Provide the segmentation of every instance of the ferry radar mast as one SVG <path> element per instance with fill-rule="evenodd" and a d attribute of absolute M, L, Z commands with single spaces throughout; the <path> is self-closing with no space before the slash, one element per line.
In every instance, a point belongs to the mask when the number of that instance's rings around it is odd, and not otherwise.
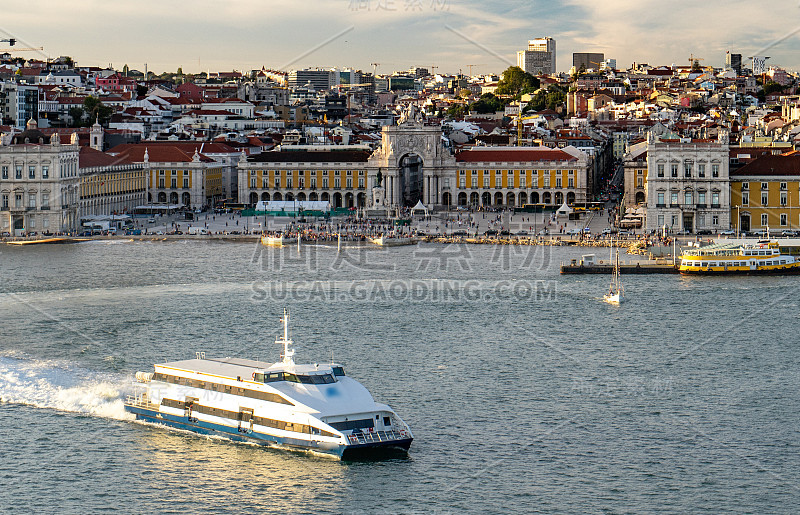
<path fill-rule="evenodd" d="M 286 365 L 294 365 L 293 355 L 294 357 L 295 350 L 288 347 L 294 342 L 288 338 L 288 326 L 289 316 L 288 312 L 284 307 L 284 314 L 281 320 L 284 326 L 284 333 L 282 338 L 278 337 L 275 343 L 283 345 L 282 363 Z"/>

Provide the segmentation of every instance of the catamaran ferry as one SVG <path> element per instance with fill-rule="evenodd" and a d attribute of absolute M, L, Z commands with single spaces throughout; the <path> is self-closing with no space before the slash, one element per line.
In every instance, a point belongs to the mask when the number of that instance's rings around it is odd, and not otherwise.
<path fill-rule="evenodd" d="M 341 364 L 295 364 L 288 332 L 289 315 L 284 311 L 282 336 L 275 341 L 283 346 L 282 361 L 274 363 L 235 358 L 206 358 L 202 352 L 194 359 L 154 365 L 154 373 L 137 372 L 136 376 L 138 391 L 126 399 L 125 409 L 135 415 L 137 419 L 209 435 L 216 435 L 243 442 L 330 454 L 345 459 L 408 451 L 413 438 L 410 429 L 390 407 L 376 402 L 364 386 L 346 375 Z"/>
<path fill-rule="evenodd" d="M 760 242 L 755 244 L 728 243 L 688 249 L 682 253 L 679 269 L 681 274 L 728 275 L 741 274 L 750 275 L 773 274 L 800 274 L 800 260 L 795 256 L 783 254 L 776 242 Z"/>

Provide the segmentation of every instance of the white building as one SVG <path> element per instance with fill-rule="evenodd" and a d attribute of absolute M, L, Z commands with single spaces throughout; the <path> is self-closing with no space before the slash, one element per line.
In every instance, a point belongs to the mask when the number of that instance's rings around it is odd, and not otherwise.
<path fill-rule="evenodd" d="M 728 230 L 730 226 L 729 148 L 727 132 L 721 131 L 717 140 L 690 140 L 660 139 L 652 133 L 648 133 L 647 152 L 647 194 L 646 229 L 651 230 L 666 227 L 674 231 L 686 231 L 691 232 Z"/>
<path fill-rule="evenodd" d="M 552 75 L 556 73 L 556 42 L 553 38 L 546 37 L 529 40 L 527 50 L 518 51 L 517 55 L 518 67 L 522 68 L 525 72 L 535 75 Z"/>
<path fill-rule="evenodd" d="M 0 136 L 0 233 L 9 233 L 20 236 L 36 232 L 47 233 L 76 231 L 78 220 L 79 170 L 78 163 L 79 147 L 76 133 L 70 143 L 62 145 L 57 134 L 48 138 L 39 130 L 35 121 L 30 120 L 25 131 L 17 134 L 13 132 Z"/>

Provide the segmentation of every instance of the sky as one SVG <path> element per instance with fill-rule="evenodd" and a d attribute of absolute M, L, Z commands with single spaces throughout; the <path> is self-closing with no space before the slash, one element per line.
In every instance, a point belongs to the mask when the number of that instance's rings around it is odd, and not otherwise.
<path fill-rule="evenodd" d="M 773 0 L 766 9 L 752 0 L 630 0 L 497 0 L 138 0 L 131 2 L 111 2 L 107 0 L 27 0 L 5 9 L 0 20 L 0 38 L 15 37 L 20 40 L 16 47 L 44 47 L 43 53 L 50 57 L 69 55 L 80 65 L 128 67 L 157 72 L 182 70 L 187 73 L 268 68 L 288 70 L 309 67 L 350 67 L 371 71 L 375 62 L 379 74 L 421 66 L 447 73 L 472 70 L 473 74 L 498 73 L 516 62 L 516 51 L 526 48 L 528 39 L 550 35 L 557 41 L 557 71 L 569 71 L 573 52 L 603 52 L 606 58 L 615 58 L 620 69 L 639 61 L 653 65 L 688 64 L 690 54 L 703 58 L 702 65 L 723 66 L 726 49 L 747 56 L 770 55 L 769 64 L 800 71 L 800 5 L 797 0 Z M 43 58 L 38 52 L 20 52 L 20 57 Z"/>

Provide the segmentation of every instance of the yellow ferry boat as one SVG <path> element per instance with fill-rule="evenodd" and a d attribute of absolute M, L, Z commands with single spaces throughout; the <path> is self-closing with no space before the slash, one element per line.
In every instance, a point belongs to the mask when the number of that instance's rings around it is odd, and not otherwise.
<path fill-rule="evenodd" d="M 717 244 L 685 250 L 682 254 L 679 268 L 680 274 L 695 275 L 733 275 L 738 274 L 751 275 L 774 274 L 800 274 L 800 259 L 796 256 L 783 254 L 776 242 L 761 242 L 754 244 L 731 243 L 723 244 Z"/>

